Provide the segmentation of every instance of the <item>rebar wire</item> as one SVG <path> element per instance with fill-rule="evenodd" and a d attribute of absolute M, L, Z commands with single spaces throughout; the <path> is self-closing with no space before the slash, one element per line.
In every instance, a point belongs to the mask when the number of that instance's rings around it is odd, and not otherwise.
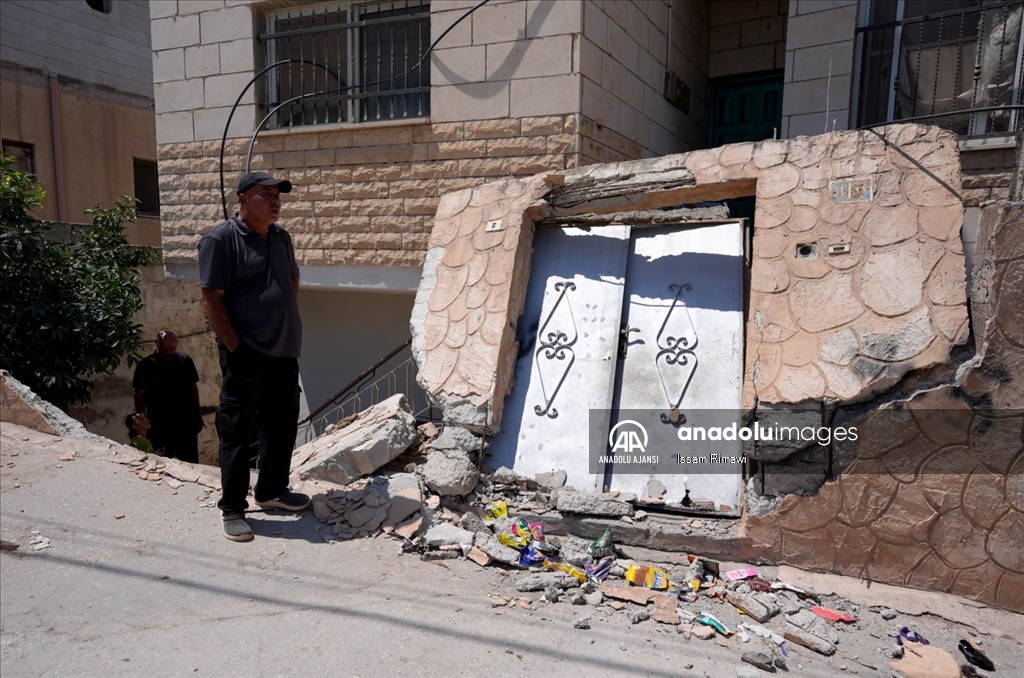
<path fill-rule="evenodd" d="M 285 63 L 293 63 L 298 60 L 286 59 L 274 63 L 264 68 L 250 80 L 239 95 L 229 113 L 222 136 L 219 161 L 220 192 L 222 200 L 222 208 L 224 220 L 228 220 L 228 213 L 224 182 L 224 158 L 227 136 L 233 116 L 243 97 L 252 85 L 272 69 Z M 419 70 L 426 58 L 446 35 L 464 20 L 491 0 L 481 0 L 477 4 L 465 12 L 432 42 L 413 67 L 398 75 L 372 82 L 344 86 L 348 92 L 361 86 L 365 95 L 367 86 L 378 85 L 384 82 L 390 82 Z M 244 172 L 248 174 L 251 157 L 251 150 L 260 131 L 259 126 L 253 133 L 250 143 L 250 153 L 246 161 Z M 339 83 L 339 93 L 341 89 L 341 80 L 339 76 L 330 71 L 328 67 L 316 62 L 304 62 L 327 70 L 333 74 Z M 306 97 L 323 94 L 320 92 L 314 92 L 300 96 L 289 103 L 294 103 Z"/>

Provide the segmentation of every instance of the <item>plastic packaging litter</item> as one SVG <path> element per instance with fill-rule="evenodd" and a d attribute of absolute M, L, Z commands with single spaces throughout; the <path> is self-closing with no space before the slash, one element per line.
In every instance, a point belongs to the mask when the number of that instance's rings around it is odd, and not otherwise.
<path fill-rule="evenodd" d="M 492 522 L 502 518 L 508 517 L 508 509 L 507 504 L 504 500 L 492 502 L 485 508 L 485 522 Z"/>
<path fill-rule="evenodd" d="M 506 546 L 519 550 L 525 548 L 529 543 L 528 539 L 507 533 L 501 533 L 498 538 L 500 543 Z"/>
<path fill-rule="evenodd" d="M 586 572 L 591 579 L 598 582 L 602 582 L 609 576 L 610 570 L 615 558 L 611 556 L 602 557 L 599 561 L 593 563 L 589 563 L 585 565 Z"/>
<path fill-rule="evenodd" d="M 685 584 L 695 592 L 699 591 L 702 579 L 705 573 L 703 562 L 699 559 L 695 559 L 690 564 L 684 577 Z"/>
<path fill-rule="evenodd" d="M 771 584 L 767 581 L 759 577 L 755 577 L 746 582 L 753 591 L 764 592 L 766 593 L 772 590 Z"/>
<path fill-rule="evenodd" d="M 543 563 L 546 559 L 544 555 L 532 547 L 526 546 L 521 552 L 519 563 L 520 567 L 529 567 Z"/>
<path fill-rule="evenodd" d="M 959 641 L 958 648 L 970 664 L 987 671 L 995 671 L 995 667 L 993 662 L 988 657 L 967 640 L 963 639 Z"/>
<path fill-rule="evenodd" d="M 519 519 L 511 526 L 511 531 L 514 536 L 526 539 L 528 541 L 535 539 L 535 537 L 529 523 L 523 519 Z"/>
<path fill-rule="evenodd" d="M 720 577 L 720 565 L 717 561 L 693 555 L 687 555 L 688 561 L 691 565 L 694 561 L 699 561 L 706 572 L 710 573 L 716 577 Z"/>
<path fill-rule="evenodd" d="M 856 619 L 851 615 L 831 609 L 817 606 L 813 606 L 811 609 L 814 614 L 827 620 L 832 621 L 841 621 L 847 623 L 856 622 Z"/>
<path fill-rule="evenodd" d="M 691 603 L 696 602 L 699 598 L 698 594 L 694 591 L 680 591 L 679 597 Z"/>
<path fill-rule="evenodd" d="M 614 551 L 612 547 L 612 537 L 610 528 L 606 528 L 601 537 L 594 541 L 590 548 L 590 554 L 595 560 L 599 560 L 609 556 L 614 557 Z"/>
<path fill-rule="evenodd" d="M 555 562 L 545 558 L 543 562 L 544 567 L 550 570 L 560 570 L 577 578 L 581 584 L 586 582 L 588 576 L 587 573 L 583 572 L 569 564 Z"/>
<path fill-rule="evenodd" d="M 660 568 L 645 566 L 639 566 L 635 564 L 631 564 L 626 574 L 626 580 L 635 585 L 644 587 L 655 590 L 666 590 L 669 585 L 668 573 Z"/>
<path fill-rule="evenodd" d="M 700 615 L 696 616 L 694 620 L 696 622 L 713 628 L 726 637 L 732 635 L 732 633 L 729 629 L 710 613 L 703 610 Z"/>
<path fill-rule="evenodd" d="M 758 576 L 757 570 L 752 567 L 747 568 L 742 568 L 726 572 L 725 577 L 731 581 L 738 581 Z"/>
<path fill-rule="evenodd" d="M 916 631 L 908 627 L 905 626 L 900 629 L 898 637 L 896 639 L 898 645 L 902 646 L 904 640 L 921 644 L 928 645 L 931 643 Z"/>

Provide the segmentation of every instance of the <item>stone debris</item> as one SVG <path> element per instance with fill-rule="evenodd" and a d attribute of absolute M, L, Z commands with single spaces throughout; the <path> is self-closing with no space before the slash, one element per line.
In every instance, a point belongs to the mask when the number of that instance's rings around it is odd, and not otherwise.
<path fill-rule="evenodd" d="M 826 656 L 832 656 L 835 652 L 835 647 L 832 643 L 809 632 L 799 629 L 788 628 L 783 635 L 785 639 L 798 644 Z"/>
<path fill-rule="evenodd" d="M 419 441 L 419 431 L 404 394 L 398 394 L 361 412 L 293 452 L 294 475 L 303 480 L 315 479 L 346 486 L 361 477 L 372 473 L 404 452 Z"/>
<path fill-rule="evenodd" d="M 467 453 L 457 450 L 432 450 L 422 471 L 425 484 L 431 490 L 442 496 L 465 496 L 476 486 L 478 479 L 478 473 L 476 467 Z"/>
<path fill-rule="evenodd" d="M 29 541 L 29 545 L 33 546 L 34 551 L 42 550 L 50 547 L 51 543 L 50 539 L 43 536 L 37 531 L 31 531 L 32 537 Z"/>
<path fill-rule="evenodd" d="M 535 476 L 535 482 L 542 488 L 552 490 L 563 487 L 567 479 L 567 473 L 563 470 L 558 470 L 545 473 L 537 473 Z"/>
<path fill-rule="evenodd" d="M 889 621 L 887 620 L 892 620 L 897 617 L 897 613 L 895 610 L 888 608 L 880 610 L 880 613 L 883 619 Z"/>
<path fill-rule="evenodd" d="M 574 629 L 587 630 L 591 628 L 591 616 L 587 616 L 573 621 L 573 625 Z"/>
<path fill-rule="evenodd" d="M 442 523 L 429 528 L 424 537 L 424 542 L 427 546 L 434 547 L 438 547 L 446 545 L 463 545 L 472 546 L 474 542 L 475 537 L 474 533 L 457 527 L 449 523 Z"/>
<path fill-rule="evenodd" d="M 758 668 L 770 672 L 774 672 L 775 670 L 772 657 L 762 652 L 746 652 L 741 655 L 741 660 Z"/>
<path fill-rule="evenodd" d="M 726 600 L 752 618 L 761 623 L 765 622 L 773 616 L 771 610 L 764 604 L 750 595 L 743 595 L 729 591 L 726 595 Z M 776 606 L 775 610 L 777 613 L 778 609 Z"/>
<path fill-rule="evenodd" d="M 557 499 L 556 504 L 557 510 L 563 513 L 613 517 L 632 516 L 634 511 L 632 505 L 610 494 L 588 493 L 566 489 L 557 493 Z"/>
<path fill-rule="evenodd" d="M 516 590 L 520 592 L 543 591 L 550 587 L 557 587 L 561 589 L 573 588 L 579 586 L 579 580 L 572 576 L 561 572 L 541 572 L 539 573 L 530 573 L 517 579 L 515 584 Z"/>

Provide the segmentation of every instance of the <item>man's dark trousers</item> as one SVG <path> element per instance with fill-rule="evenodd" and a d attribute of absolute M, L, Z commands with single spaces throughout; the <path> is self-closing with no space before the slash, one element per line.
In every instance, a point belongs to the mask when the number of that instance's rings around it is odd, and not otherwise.
<path fill-rule="evenodd" d="M 274 357 L 261 353 L 242 341 L 233 353 L 218 341 L 223 381 L 216 422 L 220 441 L 220 456 L 222 497 L 217 506 L 223 511 L 242 514 L 248 506 L 246 498 L 249 486 L 249 445 L 259 411 L 259 475 L 254 494 L 257 501 L 266 501 L 277 498 L 287 491 L 290 463 L 296 437 L 299 408 L 298 362 L 296 358 Z"/>

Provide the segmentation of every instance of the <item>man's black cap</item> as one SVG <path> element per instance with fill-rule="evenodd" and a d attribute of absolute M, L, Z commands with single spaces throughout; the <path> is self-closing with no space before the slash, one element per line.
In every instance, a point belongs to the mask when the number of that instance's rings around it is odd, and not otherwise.
<path fill-rule="evenodd" d="M 279 186 L 281 193 L 289 193 L 292 189 L 292 185 L 290 181 L 283 179 L 278 179 L 266 172 L 262 171 L 257 171 L 245 174 L 240 178 L 236 194 L 240 195 L 256 185 Z"/>

